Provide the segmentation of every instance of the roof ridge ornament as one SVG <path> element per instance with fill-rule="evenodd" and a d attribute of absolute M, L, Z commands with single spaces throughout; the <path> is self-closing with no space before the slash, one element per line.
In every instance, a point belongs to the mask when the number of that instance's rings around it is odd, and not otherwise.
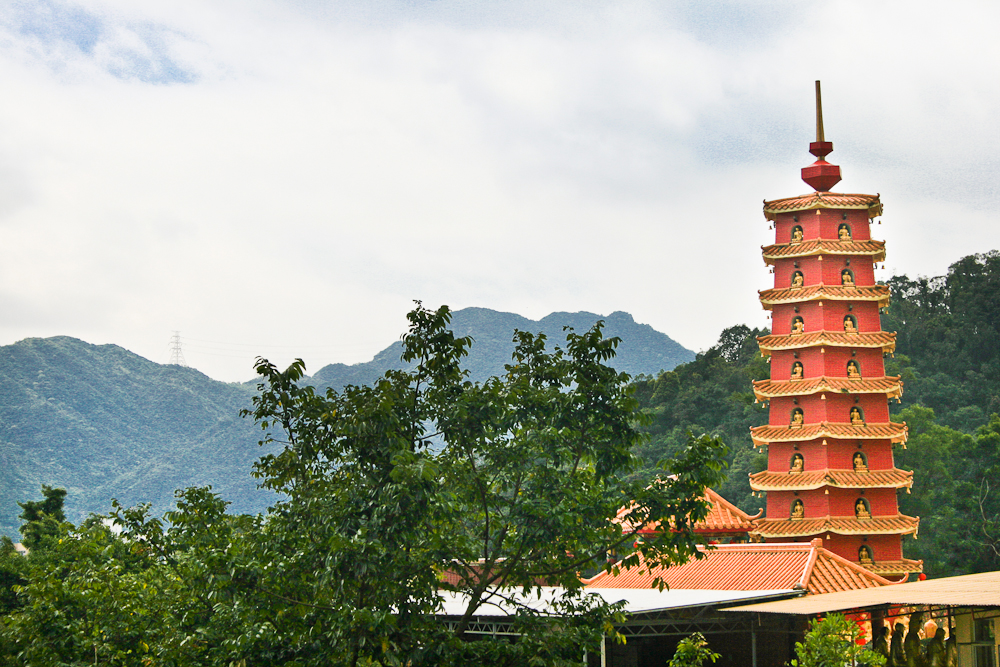
<path fill-rule="evenodd" d="M 824 158 L 833 151 L 833 143 L 825 140 L 823 121 L 820 83 L 817 79 L 815 83 L 816 107 L 817 141 L 810 143 L 809 152 L 818 158 L 813 164 L 801 170 L 802 179 L 818 192 L 829 192 L 832 187 L 841 181 L 840 167 L 829 163 Z"/>

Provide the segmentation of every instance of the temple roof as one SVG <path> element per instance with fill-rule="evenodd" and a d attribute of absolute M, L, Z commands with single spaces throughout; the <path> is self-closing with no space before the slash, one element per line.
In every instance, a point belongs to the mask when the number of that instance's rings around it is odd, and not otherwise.
<path fill-rule="evenodd" d="M 848 488 L 911 488 L 913 479 L 913 472 L 894 468 L 887 470 L 871 470 L 867 472 L 856 472 L 852 470 L 827 469 L 798 472 L 786 472 L 764 471 L 749 475 L 751 489 L 755 491 L 782 491 L 819 489 L 823 487 Z"/>
<path fill-rule="evenodd" d="M 866 569 L 878 575 L 882 576 L 915 573 L 920 573 L 923 569 L 923 560 L 900 559 L 893 561 L 877 561 L 869 565 L 862 566 Z"/>
<path fill-rule="evenodd" d="M 905 534 L 915 534 L 919 527 L 919 518 L 898 514 L 891 516 L 874 516 L 869 519 L 860 519 L 853 517 L 826 517 L 798 519 L 782 518 L 763 518 L 755 520 L 753 533 L 764 538 L 776 538 L 801 537 L 831 533 L 842 535 Z"/>
<path fill-rule="evenodd" d="M 867 210 L 869 219 L 873 218 L 882 214 L 883 208 L 879 195 L 853 194 L 845 194 L 825 192 L 815 192 L 809 194 L 764 202 L 763 213 L 768 220 L 775 220 L 777 214 L 816 209 L 858 209 Z"/>
<path fill-rule="evenodd" d="M 888 398 L 899 398 L 902 393 L 902 383 L 899 376 L 889 376 L 853 379 L 842 377 L 824 377 L 777 381 L 768 379 L 753 382 L 754 393 L 758 401 L 765 401 L 775 397 L 808 395 L 822 392 L 852 394 L 886 394 Z"/>
<path fill-rule="evenodd" d="M 879 307 L 886 307 L 889 303 L 889 287 L 885 285 L 878 285 L 847 287 L 839 285 L 813 285 L 796 288 L 778 288 L 759 291 L 761 303 L 765 310 L 770 310 L 775 305 L 796 303 L 826 299 L 838 301 L 876 301 Z"/>
<path fill-rule="evenodd" d="M 760 512 L 755 516 L 750 516 L 710 488 L 706 488 L 704 498 L 709 506 L 708 516 L 704 519 L 695 523 L 694 532 L 702 535 L 741 534 L 749 532 L 752 526 L 752 521 L 760 516 Z M 628 505 L 619 510 L 615 520 L 622 525 L 624 532 L 632 531 L 632 525 L 626 517 L 632 507 Z M 637 533 L 653 533 L 659 531 L 660 527 L 657 523 L 639 529 Z"/>
<path fill-rule="evenodd" d="M 773 351 L 825 346 L 836 347 L 869 348 L 882 348 L 883 353 L 892 353 L 895 349 L 896 332 L 870 332 L 848 333 L 840 331 L 816 331 L 799 334 L 775 335 L 762 336 L 757 338 L 763 357 Z"/>
<path fill-rule="evenodd" d="M 761 248 L 765 264 L 770 265 L 774 264 L 776 259 L 788 259 L 820 255 L 847 255 L 851 256 L 862 255 L 870 255 L 873 262 L 885 260 L 885 241 L 869 240 L 846 241 L 817 239 L 795 243 L 770 245 Z"/>
<path fill-rule="evenodd" d="M 905 443 L 907 436 L 907 427 L 905 423 L 869 423 L 857 425 L 846 423 L 821 422 L 795 427 L 783 425 L 776 426 L 768 425 L 750 428 L 751 436 L 756 447 L 773 442 L 800 442 L 824 438 L 831 438 L 851 440 L 881 440 L 888 439 L 893 443 Z"/>
<path fill-rule="evenodd" d="M 666 568 L 654 565 L 651 569 L 643 559 L 637 567 L 620 570 L 618 574 L 603 572 L 584 582 L 587 588 L 620 588 L 651 589 L 657 576 L 671 589 L 738 590 L 804 589 L 812 594 L 878 587 L 890 584 L 888 580 L 822 547 L 822 540 L 817 539 L 809 543 L 763 543 L 719 545 L 698 548 L 704 557 Z"/>

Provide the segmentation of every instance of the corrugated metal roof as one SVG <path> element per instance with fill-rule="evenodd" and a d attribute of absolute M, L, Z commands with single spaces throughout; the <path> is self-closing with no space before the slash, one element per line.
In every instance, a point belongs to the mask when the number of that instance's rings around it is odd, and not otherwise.
<path fill-rule="evenodd" d="M 732 591 L 714 590 L 666 590 L 603 589 L 590 591 L 589 594 L 601 597 L 610 603 L 625 601 L 625 612 L 635 613 L 703 606 L 744 601 L 757 601 L 799 594 L 799 591 L 789 590 Z M 473 614 L 479 617 L 513 616 L 521 605 L 540 611 L 553 611 L 553 601 L 563 594 L 564 589 L 556 587 L 542 587 L 538 596 L 534 591 L 526 596 L 520 589 L 504 589 L 500 595 L 487 595 L 482 605 Z M 461 616 L 466 610 L 468 599 L 465 594 L 451 591 L 439 591 L 442 604 L 442 614 L 448 616 Z"/>
<path fill-rule="evenodd" d="M 970 607 L 1000 607 L 1000 571 L 967 575 L 900 584 L 881 588 L 835 592 L 823 595 L 815 595 L 797 599 L 730 608 L 726 611 L 746 611 L 808 615 L 882 605 L 924 605 Z"/>
<path fill-rule="evenodd" d="M 710 549 L 698 547 L 705 557 L 667 568 L 654 567 L 651 573 L 644 563 L 616 575 L 604 572 L 586 582 L 589 589 L 622 588 L 649 589 L 658 576 L 670 589 L 738 590 L 794 589 L 818 593 L 882 586 L 891 582 L 823 548 L 819 539 L 808 543 L 761 543 L 718 545 Z"/>

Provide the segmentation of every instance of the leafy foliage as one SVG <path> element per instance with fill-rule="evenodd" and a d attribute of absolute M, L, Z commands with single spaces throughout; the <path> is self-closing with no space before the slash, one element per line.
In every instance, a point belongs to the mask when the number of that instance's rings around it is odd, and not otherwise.
<path fill-rule="evenodd" d="M 706 661 L 714 663 L 722 656 L 710 649 L 707 641 L 701 633 L 696 633 L 680 640 L 674 655 L 668 664 L 668 667 L 701 667 Z"/>
<path fill-rule="evenodd" d="M 756 337 L 768 332 L 738 324 L 723 331 L 717 344 L 705 352 L 698 354 L 695 360 L 653 378 L 640 378 L 635 381 L 636 396 L 651 422 L 644 428 L 650 435 L 649 441 L 638 450 L 645 463 L 638 474 L 650 477 L 656 475 L 656 461 L 673 455 L 684 447 L 689 432 L 705 432 L 726 442 L 730 451 L 727 461 L 730 471 L 727 479 L 716 490 L 746 511 L 754 513 L 762 506 L 760 499 L 752 497 L 747 474 L 766 468 L 766 453 L 754 451 L 749 435 L 750 427 L 767 423 L 767 406 L 755 403 L 751 381 L 768 377 L 769 366 L 759 353 Z"/>
<path fill-rule="evenodd" d="M 653 485 L 628 477 L 638 463 L 633 451 L 644 437 L 635 428 L 637 404 L 627 376 L 606 365 L 618 341 L 604 338 L 599 325 L 583 334 L 568 332 L 565 345 L 547 350 L 545 336 L 517 333 L 515 353 L 505 375 L 479 384 L 468 380 L 461 363 L 472 341 L 448 329 L 449 310 L 415 309 L 404 341 L 404 358 L 414 369 L 389 371 L 374 385 L 324 393 L 301 383 L 305 367 L 300 360 L 284 371 L 260 360 L 261 390 L 249 412 L 280 451 L 262 456 L 254 470 L 263 485 L 282 496 L 263 516 L 229 515 L 224 501 L 205 487 L 177 492 L 177 508 L 160 521 L 144 506 L 126 508 L 115 502 L 114 522 L 124 530 L 118 537 L 97 519 L 42 532 L 2 633 L 9 661 L 43 665 L 91 663 L 203 665 L 329 665 L 518 664 L 577 665 L 583 648 L 594 650 L 619 617 L 619 607 L 583 593 L 578 571 L 605 561 L 605 554 L 635 540 L 635 531 L 648 522 L 669 522 L 675 529 L 646 540 L 617 565 L 681 562 L 697 554 L 692 526 L 707 510 L 700 492 L 723 478 L 725 448 L 716 438 L 694 438 L 661 468 L 671 479 Z M 517 611 L 512 624 L 522 639 L 463 641 L 470 619 L 485 602 L 500 599 Z M 465 610 L 450 627 L 439 621 L 442 588 Z M 612 519 L 629 500 L 624 532 Z M 545 594 L 545 605 L 527 603 Z"/>
<path fill-rule="evenodd" d="M 839 614 L 830 614 L 822 619 L 814 619 L 802 642 L 796 642 L 795 647 L 797 658 L 789 662 L 794 667 L 850 667 L 861 663 L 870 667 L 880 667 L 886 663 L 885 657 L 858 644 L 862 631 L 856 623 Z"/>

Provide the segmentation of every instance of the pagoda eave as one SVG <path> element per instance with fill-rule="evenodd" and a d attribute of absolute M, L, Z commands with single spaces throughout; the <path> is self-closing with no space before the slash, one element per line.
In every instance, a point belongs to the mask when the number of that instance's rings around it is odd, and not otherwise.
<path fill-rule="evenodd" d="M 888 286 L 880 285 L 847 287 L 843 286 L 819 285 L 794 288 L 778 288 L 759 291 L 760 302 L 765 310 L 771 310 L 775 305 L 794 304 L 810 301 L 828 300 L 833 301 L 850 301 L 854 302 L 875 301 L 881 309 L 888 306 L 890 296 Z"/>
<path fill-rule="evenodd" d="M 830 517 L 795 519 L 760 519 L 755 522 L 753 533 L 765 539 L 774 538 L 803 537 L 825 534 L 852 535 L 897 535 L 916 534 L 919 527 L 919 518 L 898 514 L 893 516 L 883 517 L 875 516 L 869 519 L 860 519 L 852 517 Z"/>
<path fill-rule="evenodd" d="M 888 399 L 899 399 L 903 390 L 903 384 L 898 376 L 885 376 L 876 378 L 843 378 L 829 377 L 807 378 L 796 380 L 775 381 L 767 379 L 753 382 L 754 394 L 758 401 L 766 401 L 776 397 L 799 396 L 820 393 L 843 394 L 885 394 Z"/>
<path fill-rule="evenodd" d="M 887 470 L 862 471 L 829 469 L 798 472 L 782 472 L 764 471 L 748 475 L 752 491 L 797 491 L 813 490 L 826 487 L 841 488 L 911 488 L 913 479 L 913 472 L 894 468 Z"/>
<path fill-rule="evenodd" d="M 889 440 L 894 444 L 907 442 L 907 427 L 905 423 L 895 423 L 891 422 L 855 424 L 830 422 L 821 422 L 799 426 L 769 425 L 750 428 L 751 436 L 755 446 L 762 446 L 775 442 L 802 442 L 824 438 L 848 440 Z"/>
<path fill-rule="evenodd" d="M 772 351 L 801 349 L 812 347 L 882 348 L 883 353 L 893 353 L 895 349 L 896 332 L 868 332 L 850 333 L 835 331 L 817 331 L 799 334 L 775 335 L 762 336 L 757 338 L 762 355 L 767 357 Z"/>
<path fill-rule="evenodd" d="M 919 573 L 923 571 L 923 560 L 900 559 L 893 561 L 879 561 L 867 564 L 859 563 L 860 566 L 875 574 L 882 576 Z"/>
<path fill-rule="evenodd" d="M 773 265 L 778 259 L 794 259 L 812 256 L 832 255 L 837 256 L 848 256 L 869 255 L 872 262 L 884 261 L 886 255 L 884 241 L 871 240 L 849 241 L 838 241 L 818 239 L 794 243 L 769 245 L 762 247 L 762 254 L 766 265 Z"/>
<path fill-rule="evenodd" d="M 775 221 L 777 214 L 818 209 L 866 210 L 869 220 L 882 214 L 883 208 L 879 195 L 855 194 L 846 194 L 826 192 L 814 192 L 808 194 L 764 202 L 763 212 L 766 218 L 771 221 Z"/>

